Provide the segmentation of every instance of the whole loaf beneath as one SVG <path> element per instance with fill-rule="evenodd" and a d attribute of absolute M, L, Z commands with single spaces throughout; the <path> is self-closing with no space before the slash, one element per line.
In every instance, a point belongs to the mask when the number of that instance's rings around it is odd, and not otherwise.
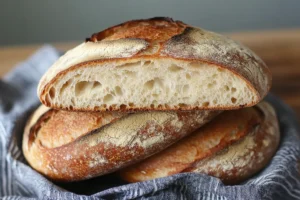
<path fill-rule="evenodd" d="M 41 105 L 34 113 L 28 121 L 25 130 L 23 138 L 23 152 L 27 160 L 32 167 L 41 173 L 53 180 L 60 181 L 75 181 L 87 179 L 109 173 L 146 158 L 162 150 L 195 130 L 210 120 L 217 115 L 220 111 L 191 111 L 187 112 L 177 111 L 169 111 L 167 112 L 159 111 L 132 113 L 104 112 L 71 112 L 51 109 Z"/>
<path fill-rule="evenodd" d="M 222 113 L 213 120 L 193 133 L 164 150 L 157 154 L 147 159 L 123 169 L 119 173 L 122 178 L 129 182 L 133 182 L 144 181 L 167 176 L 183 172 L 191 172 L 202 173 L 217 177 L 227 184 L 237 184 L 245 180 L 265 167 L 271 159 L 276 151 L 280 140 L 280 135 L 277 118 L 274 109 L 267 102 L 262 102 L 254 107 L 231 111 L 226 111 Z"/>

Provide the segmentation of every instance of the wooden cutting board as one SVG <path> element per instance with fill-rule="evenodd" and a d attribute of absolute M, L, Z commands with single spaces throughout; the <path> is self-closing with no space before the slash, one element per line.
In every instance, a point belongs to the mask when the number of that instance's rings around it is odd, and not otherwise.
<path fill-rule="evenodd" d="M 293 30 L 284 30 L 238 33 L 226 34 L 234 39 L 243 43 L 259 55 L 264 60 L 271 70 L 273 77 L 273 83 L 271 92 L 280 97 L 296 111 L 299 119 L 300 119 L 300 29 L 295 29 Z M 0 77 L 9 71 L 14 66 L 25 59 L 43 45 L 29 45 L 27 46 L 0 47 Z M 69 43 L 64 43 L 54 44 L 55 47 L 63 51 L 67 50 L 79 44 L 79 42 L 73 42 Z"/>

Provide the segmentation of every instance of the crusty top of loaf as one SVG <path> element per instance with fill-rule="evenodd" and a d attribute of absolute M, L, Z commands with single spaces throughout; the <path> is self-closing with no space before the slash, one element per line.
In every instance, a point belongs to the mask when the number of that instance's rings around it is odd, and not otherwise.
<path fill-rule="evenodd" d="M 42 102 L 48 106 L 52 105 L 47 101 L 46 96 L 53 82 L 65 74 L 69 71 L 95 64 L 111 62 L 122 62 L 140 59 L 158 59 L 165 58 L 177 60 L 194 61 L 212 64 L 222 68 L 228 69 L 246 81 L 250 87 L 260 100 L 266 95 L 271 85 L 271 75 L 269 70 L 263 61 L 255 54 L 251 50 L 227 37 L 199 28 L 188 25 L 180 21 L 175 21 L 171 18 L 157 17 L 155 18 L 129 21 L 109 28 L 94 34 L 83 43 L 68 52 L 57 61 L 41 79 L 38 89 L 38 94 Z M 258 102 L 252 102 L 252 105 Z"/>
<path fill-rule="evenodd" d="M 109 40 L 115 40 L 123 38 L 136 38 L 143 39 L 151 43 L 154 42 L 164 42 L 176 35 L 181 34 L 187 25 L 180 21 L 174 21 L 173 19 L 164 17 L 155 17 L 155 18 L 136 20 L 129 21 L 109 28 L 102 31 L 98 33 L 93 34 L 91 37 L 86 39 L 86 41 L 95 42 Z"/>

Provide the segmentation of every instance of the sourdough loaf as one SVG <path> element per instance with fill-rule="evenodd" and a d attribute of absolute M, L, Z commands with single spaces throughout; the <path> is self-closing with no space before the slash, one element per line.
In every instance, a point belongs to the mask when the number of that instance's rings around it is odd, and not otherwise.
<path fill-rule="evenodd" d="M 27 122 L 23 138 L 23 151 L 27 160 L 32 167 L 38 171 L 51 179 L 59 181 L 74 181 L 86 179 L 112 172 L 129 164 L 134 163 L 162 150 L 195 130 L 217 115 L 220 111 L 188 111 L 190 112 L 170 111 L 166 112 L 160 111 L 133 113 L 107 112 L 74 112 L 50 109 L 41 105 Z"/>
<path fill-rule="evenodd" d="M 231 111 L 225 111 L 210 122 L 190 135 L 161 152 L 137 164 L 128 167 L 120 171 L 120 176 L 125 180 L 129 182 L 138 182 L 171 175 L 183 172 L 192 172 L 203 173 L 220 178 L 225 184 L 236 184 L 248 178 L 266 166 L 271 159 L 278 146 L 280 136 L 277 119 L 273 108 L 267 103 L 263 102 L 254 107 Z"/>
<path fill-rule="evenodd" d="M 250 50 L 242 45 L 224 36 L 171 19 L 158 17 L 149 19 L 129 21 L 109 28 L 93 35 L 83 43 L 63 55 L 47 72 L 40 81 L 38 88 L 38 95 L 42 103 L 49 107 L 60 109 L 88 111 L 121 110 L 125 111 L 132 110 L 169 110 L 216 109 L 220 110 L 229 109 L 234 109 L 253 105 L 262 100 L 269 90 L 271 83 L 270 71 L 261 59 Z"/>

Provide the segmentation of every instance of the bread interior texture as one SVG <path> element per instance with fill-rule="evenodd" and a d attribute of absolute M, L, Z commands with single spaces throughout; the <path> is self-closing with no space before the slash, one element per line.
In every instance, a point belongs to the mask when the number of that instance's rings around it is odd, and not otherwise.
<path fill-rule="evenodd" d="M 169 109 L 176 108 L 189 109 L 194 108 L 235 107 L 248 104 L 258 99 L 253 89 L 244 79 L 228 70 L 215 65 L 199 62 L 176 61 L 169 59 L 164 59 L 150 60 L 145 60 L 121 62 L 113 61 L 99 64 L 95 63 L 77 68 L 66 73 L 52 84 L 46 97 L 48 102 L 52 105 L 65 108 L 88 108 L 98 110 L 112 109 L 145 108 Z"/>

